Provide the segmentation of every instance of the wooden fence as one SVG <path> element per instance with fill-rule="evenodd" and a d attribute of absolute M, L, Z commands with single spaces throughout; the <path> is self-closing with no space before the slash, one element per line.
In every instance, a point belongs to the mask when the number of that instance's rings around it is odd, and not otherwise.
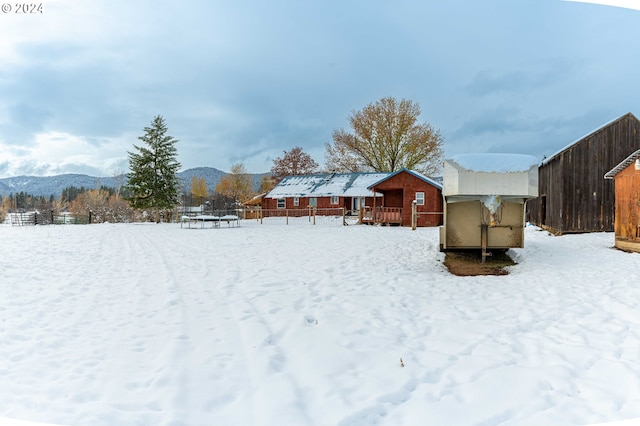
<path fill-rule="evenodd" d="M 257 221 L 261 224 L 308 224 L 315 225 L 320 223 L 327 224 L 348 225 L 347 210 L 343 208 L 320 208 L 308 207 L 310 208 L 292 209 L 257 209 L 251 210 L 249 216 Z M 245 218 L 249 215 L 245 214 Z"/>
<path fill-rule="evenodd" d="M 52 212 L 27 211 L 29 212 L 12 212 L 8 213 L 5 223 L 15 226 L 29 226 L 40 225 L 63 224 L 86 224 L 91 223 L 91 214 L 83 215 L 59 214 Z"/>

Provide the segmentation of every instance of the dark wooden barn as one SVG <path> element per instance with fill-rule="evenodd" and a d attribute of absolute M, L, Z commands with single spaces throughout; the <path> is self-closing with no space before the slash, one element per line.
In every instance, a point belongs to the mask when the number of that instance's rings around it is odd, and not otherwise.
<path fill-rule="evenodd" d="M 613 180 L 604 179 L 604 175 L 640 147 L 640 122 L 632 113 L 628 113 L 603 126 L 543 161 L 539 168 L 539 197 L 527 202 L 527 221 L 559 234 L 604 231 L 610 232 L 614 230 L 614 209 L 615 201 Z"/>

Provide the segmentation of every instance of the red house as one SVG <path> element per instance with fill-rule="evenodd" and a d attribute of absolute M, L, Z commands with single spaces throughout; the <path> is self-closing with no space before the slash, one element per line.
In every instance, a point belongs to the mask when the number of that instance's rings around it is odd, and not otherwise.
<path fill-rule="evenodd" d="M 287 210 L 293 214 L 297 211 L 307 211 L 311 208 L 316 209 L 318 215 L 326 214 L 331 215 L 336 214 L 336 209 L 344 209 L 349 215 L 360 215 L 363 223 L 393 224 L 411 226 L 412 222 L 412 201 L 416 200 L 418 214 L 417 226 L 439 226 L 442 222 L 442 205 L 441 184 L 414 171 L 403 169 L 397 172 L 353 173 L 336 173 L 286 177 L 261 199 L 263 216 L 276 215 L 279 210 Z"/>

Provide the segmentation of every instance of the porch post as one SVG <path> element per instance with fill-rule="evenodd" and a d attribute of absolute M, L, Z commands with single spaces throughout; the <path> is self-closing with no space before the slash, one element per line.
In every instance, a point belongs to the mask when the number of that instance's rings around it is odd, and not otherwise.
<path fill-rule="evenodd" d="M 417 202 L 416 200 L 412 200 L 412 205 L 411 203 L 412 208 L 411 213 L 411 222 L 412 230 L 416 230 L 417 224 Z"/>
<path fill-rule="evenodd" d="M 377 223 L 377 207 L 376 203 L 377 199 L 376 194 L 376 189 L 374 186 L 373 190 L 374 194 L 373 199 L 373 208 L 372 212 L 373 216 L 373 222 L 374 224 Z"/>

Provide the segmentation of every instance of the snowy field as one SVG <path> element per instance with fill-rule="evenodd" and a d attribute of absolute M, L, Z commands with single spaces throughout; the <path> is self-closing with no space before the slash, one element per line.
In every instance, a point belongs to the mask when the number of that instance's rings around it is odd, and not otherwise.
<path fill-rule="evenodd" d="M 614 250 L 612 233 L 554 237 L 533 227 L 526 228 L 526 248 L 512 251 L 518 263 L 508 276 L 456 277 L 446 272 L 438 245 L 438 230 L 359 226 L 265 225 L 243 221 L 240 228 L 182 229 L 176 224 L 117 224 L 20 227 L 0 226 L 0 417 L 69 425 L 583 425 L 640 417 L 640 255 Z"/>

